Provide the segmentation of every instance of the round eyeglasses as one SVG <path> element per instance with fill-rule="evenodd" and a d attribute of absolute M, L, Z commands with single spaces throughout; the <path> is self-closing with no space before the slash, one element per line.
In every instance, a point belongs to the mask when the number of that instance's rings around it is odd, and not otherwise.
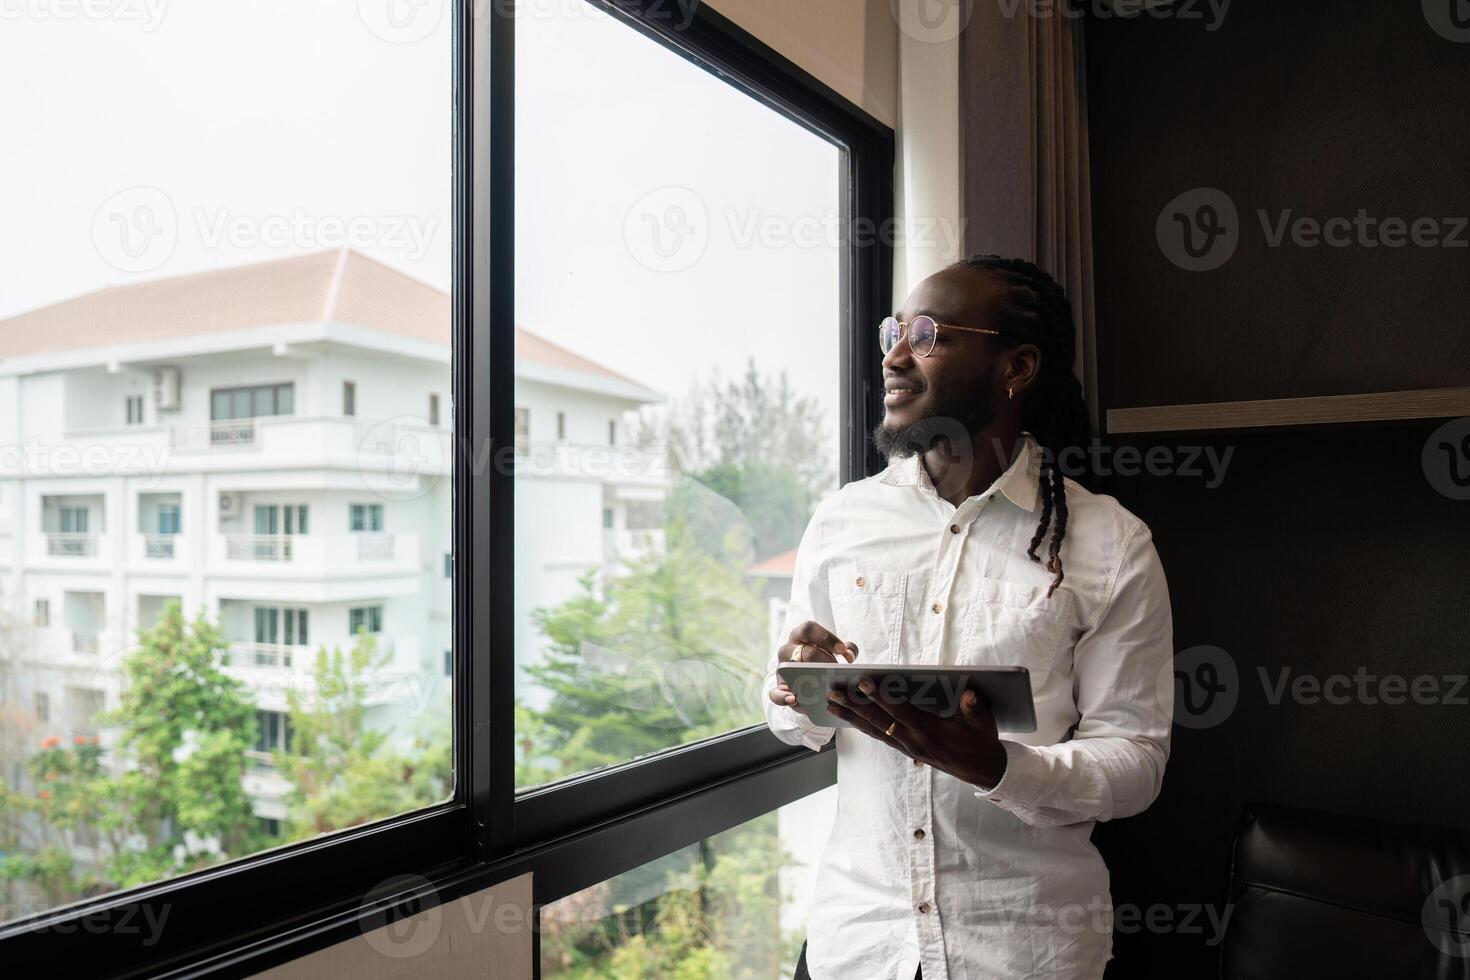
<path fill-rule="evenodd" d="M 892 316 L 884 317 L 879 326 L 879 342 L 882 353 L 886 355 L 906 336 L 911 349 L 917 356 L 927 357 L 932 353 L 941 328 L 945 330 L 959 330 L 1001 336 L 1000 332 L 992 329 L 970 327 L 951 324 L 941 324 L 928 315 L 918 315 L 907 321 L 901 321 Z"/>

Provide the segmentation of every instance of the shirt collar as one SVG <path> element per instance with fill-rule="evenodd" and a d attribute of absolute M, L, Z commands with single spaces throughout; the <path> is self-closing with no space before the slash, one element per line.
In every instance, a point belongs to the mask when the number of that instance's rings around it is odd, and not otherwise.
<path fill-rule="evenodd" d="M 1034 510 L 1037 500 L 1037 489 L 1040 472 L 1040 452 L 1033 435 L 1028 431 L 1023 431 L 1023 448 L 1016 458 L 990 488 L 974 496 L 981 499 L 997 491 L 1028 514 Z M 906 487 L 935 492 L 926 470 L 923 466 L 921 454 L 916 453 L 910 456 L 893 459 L 878 478 L 880 483 L 898 487 Z"/>

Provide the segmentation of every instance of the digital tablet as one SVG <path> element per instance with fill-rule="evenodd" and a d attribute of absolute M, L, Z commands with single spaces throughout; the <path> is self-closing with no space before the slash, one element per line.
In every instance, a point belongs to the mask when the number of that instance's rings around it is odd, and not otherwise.
<path fill-rule="evenodd" d="M 838 688 L 859 704 L 872 700 L 904 701 L 943 717 L 960 712 L 960 695 L 968 688 L 974 688 L 993 713 L 999 733 L 1033 733 L 1037 727 L 1028 669 L 1021 666 L 977 666 L 897 665 L 858 662 L 854 663 L 786 663 L 778 666 L 778 675 L 784 680 L 809 718 L 820 727 L 853 727 L 827 712 L 827 695 Z M 861 677 L 870 677 L 877 688 L 872 699 L 856 686 Z"/>

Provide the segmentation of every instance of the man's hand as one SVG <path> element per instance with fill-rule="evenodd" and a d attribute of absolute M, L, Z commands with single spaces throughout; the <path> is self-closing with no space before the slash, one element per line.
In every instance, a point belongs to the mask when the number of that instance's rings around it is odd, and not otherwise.
<path fill-rule="evenodd" d="M 813 621 L 804 621 L 791 630 L 787 643 L 778 648 L 778 658 L 781 664 L 795 660 L 801 662 L 834 663 L 852 662 L 859 651 L 856 644 L 844 642 L 824 627 Z M 805 713 L 787 684 L 778 675 L 776 684 L 769 696 L 774 703 Z M 800 648 L 800 657 L 795 656 Z"/>
<path fill-rule="evenodd" d="M 959 711 L 948 717 L 942 717 L 906 702 L 879 696 L 870 678 L 862 678 L 858 686 L 871 700 L 864 704 L 849 698 L 839 691 L 829 693 L 828 712 L 856 726 L 857 730 L 911 757 L 983 789 L 992 789 L 1004 775 L 1007 759 L 991 710 L 972 688 L 961 693 Z"/>

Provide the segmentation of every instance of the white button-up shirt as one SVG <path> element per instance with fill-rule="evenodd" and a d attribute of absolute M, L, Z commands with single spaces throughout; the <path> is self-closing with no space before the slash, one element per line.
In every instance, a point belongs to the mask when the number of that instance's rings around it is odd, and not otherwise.
<path fill-rule="evenodd" d="M 988 792 L 922 764 L 855 730 L 815 726 L 804 714 L 764 699 L 768 725 L 781 740 L 818 749 L 837 734 L 838 798 L 835 822 L 819 865 L 808 924 L 808 964 L 813 980 L 911 980 L 920 964 L 925 980 L 1099 979 L 1113 952 L 1108 870 L 1090 839 L 1094 822 L 1140 813 L 1157 797 L 1168 756 L 1173 708 L 1172 619 L 1165 577 L 1148 528 L 1111 497 L 1065 482 L 1070 518 L 1061 551 L 1065 580 L 1048 600 L 1050 527 L 1033 560 L 1025 553 L 1039 521 L 1039 451 L 1028 433 L 1021 454 L 990 488 L 955 507 L 937 494 L 919 456 L 893 459 L 882 473 L 841 488 L 819 503 L 799 546 L 783 638 L 801 621 L 814 620 L 858 647 L 858 663 L 1020 664 L 1029 670 L 1039 728 L 1032 734 L 1001 734 L 1008 762 L 1004 777 Z M 768 694 L 776 682 L 774 655 L 764 685 Z"/>

